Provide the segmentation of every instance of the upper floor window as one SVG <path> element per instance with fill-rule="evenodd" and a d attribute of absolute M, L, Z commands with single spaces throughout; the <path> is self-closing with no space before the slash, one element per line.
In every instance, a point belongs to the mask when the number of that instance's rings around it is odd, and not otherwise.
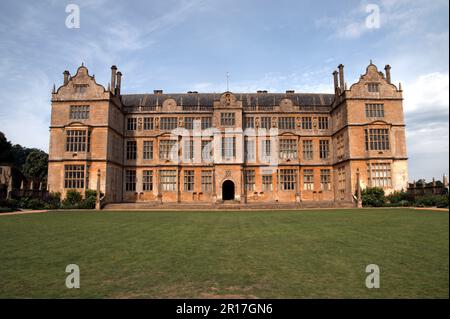
<path fill-rule="evenodd" d="M 279 118 L 278 119 L 278 128 L 281 129 L 295 129 L 295 118 L 293 117 L 281 117 Z"/>
<path fill-rule="evenodd" d="M 389 150 L 390 148 L 389 137 L 389 130 L 387 129 L 366 129 L 365 132 L 365 138 L 366 150 Z"/>
<path fill-rule="evenodd" d="M 211 161 L 213 156 L 213 141 L 207 140 L 202 140 L 201 143 L 201 155 L 202 161 Z"/>
<path fill-rule="evenodd" d="M 297 146 L 297 140 L 295 139 L 281 139 L 279 142 L 279 158 L 282 159 L 294 159 L 298 157 Z"/>
<path fill-rule="evenodd" d="M 236 155 L 236 138 L 234 137 L 222 137 L 222 158 L 227 159 L 231 159 L 235 157 Z"/>
<path fill-rule="evenodd" d="M 185 117 L 184 122 L 184 128 L 188 130 L 190 130 L 194 129 L 194 119 L 196 118 L 192 117 Z"/>
<path fill-rule="evenodd" d="M 254 161 L 255 159 L 255 141 L 253 140 L 247 140 L 247 138 L 244 142 L 245 161 Z"/>
<path fill-rule="evenodd" d="M 68 130 L 66 133 L 66 151 L 69 152 L 84 152 L 89 151 L 89 142 L 87 136 L 88 135 L 86 130 Z"/>
<path fill-rule="evenodd" d="M 318 121 L 319 123 L 319 129 L 323 130 L 327 130 L 329 127 L 329 121 L 328 117 L 319 117 Z"/>
<path fill-rule="evenodd" d="M 320 159 L 328 159 L 329 157 L 329 140 L 320 140 L 319 143 Z"/>
<path fill-rule="evenodd" d="M 71 106 L 70 107 L 70 113 L 69 118 L 72 119 L 89 119 L 89 115 L 90 107 L 86 105 L 73 105 Z"/>
<path fill-rule="evenodd" d="M 260 127 L 266 129 L 270 129 L 271 127 L 271 117 L 261 117 L 261 122 Z"/>
<path fill-rule="evenodd" d="M 86 84 L 75 84 L 75 93 L 79 94 L 83 94 L 86 93 L 88 85 Z"/>
<path fill-rule="evenodd" d="M 271 141 L 270 139 L 266 139 L 261 141 L 262 155 L 262 160 L 265 161 L 269 161 L 271 157 Z"/>
<path fill-rule="evenodd" d="M 135 141 L 127 141 L 126 146 L 126 159 L 129 160 L 135 160 L 137 156 L 137 142 Z"/>
<path fill-rule="evenodd" d="M 384 104 L 367 104 L 365 105 L 365 109 L 366 117 L 369 118 L 380 118 L 384 117 Z"/>
<path fill-rule="evenodd" d="M 127 130 L 129 131 L 133 131 L 137 129 L 137 118 L 127 118 Z"/>
<path fill-rule="evenodd" d="M 303 143 L 303 156 L 304 160 L 312 160 L 313 158 L 313 145 L 312 140 L 304 140 Z"/>
<path fill-rule="evenodd" d="M 177 128 L 178 126 L 178 119 L 175 117 L 161 117 L 160 122 L 160 129 L 163 130 L 172 130 Z"/>
<path fill-rule="evenodd" d="M 312 128 L 312 118 L 310 117 L 302 117 L 302 129 L 307 130 L 311 130 Z"/>
<path fill-rule="evenodd" d="M 221 126 L 234 126 L 235 124 L 235 113 L 221 113 Z"/>
<path fill-rule="evenodd" d="M 368 92 L 372 93 L 379 92 L 379 83 L 369 83 L 368 86 Z"/>
<path fill-rule="evenodd" d="M 148 160 L 154 159 L 153 158 L 153 141 L 144 141 L 143 144 L 143 159 Z"/>
<path fill-rule="evenodd" d="M 178 150 L 176 146 L 178 141 L 174 140 L 161 140 L 159 143 L 159 159 L 167 160 L 176 158 L 178 153 Z"/>
<path fill-rule="evenodd" d="M 154 121 L 153 117 L 144 117 L 143 125 L 143 129 L 146 130 L 153 130 L 154 128 Z"/>
<path fill-rule="evenodd" d="M 245 128 L 254 128 L 254 117 L 245 117 Z"/>
<path fill-rule="evenodd" d="M 184 160 L 189 161 L 194 159 L 194 140 L 192 139 L 188 139 L 184 140 L 183 154 Z"/>
<path fill-rule="evenodd" d="M 202 117 L 201 122 L 202 131 L 204 129 L 206 129 L 211 128 L 212 126 L 212 118 L 210 117 Z"/>

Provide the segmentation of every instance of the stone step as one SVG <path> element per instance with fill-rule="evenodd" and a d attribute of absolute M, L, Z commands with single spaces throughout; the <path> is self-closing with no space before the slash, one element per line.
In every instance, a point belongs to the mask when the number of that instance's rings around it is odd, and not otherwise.
<path fill-rule="evenodd" d="M 320 208 L 350 208 L 355 206 L 352 202 L 314 201 L 307 202 L 306 200 L 300 203 L 289 203 L 267 202 L 263 203 L 251 202 L 245 204 L 237 202 L 227 202 L 212 204 L 214 203 L 203 203 L 199 202 L 191 203 L 168 203 L 150 202 L 128 203 L 111 203 L 107 204 L 102 208 L 105 210 L 180 210 L 248 210 L 246 209 L 257 210 L 297 209 Z"/>

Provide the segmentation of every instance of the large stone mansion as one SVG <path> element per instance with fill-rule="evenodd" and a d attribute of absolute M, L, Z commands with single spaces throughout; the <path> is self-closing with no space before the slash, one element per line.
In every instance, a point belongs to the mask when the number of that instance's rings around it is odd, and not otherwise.
<path fill-rule="evenodd" d="M 275 93 L 260 91 L 253 93 L 204 93 L 192 92 L 172 94 L 157 90 L 150 94 L 123 94 L 121 90 L 122 75 L 114 65 L 111 69 L 111 81 L 107 89 L 97 83 L 83 64 L 73 76 L 64 71 L 64 84 L 52 93 L 48 186 L 50 191 L 58 191 L 65 195 L 68 189 L 84 190 L 101 188 L 106 203 L 134 202 L 169 203 L 188 203 L 192 202 L 221 203 L 228 200 L 243 203 L 325 203 L 338 206 L 354 204 L 357 187 L 380 186 L 388 193 L 407 188 L 407 159 L 401 87 L 391 83 L 390 66 L 385 66 L 385 73 L 379 71 L 371 62 L 358 82 L 348 87 L 345 82 L 343 64 L 333 73 L 335 94 L 313 94 L 290 91 Z"/>

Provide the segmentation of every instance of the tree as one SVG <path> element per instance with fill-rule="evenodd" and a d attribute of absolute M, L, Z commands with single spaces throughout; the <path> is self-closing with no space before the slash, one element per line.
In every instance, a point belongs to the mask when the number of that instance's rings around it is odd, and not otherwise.
<path fill-rule="evenodd" d="M 13 161 L 11 150 L 12 146 L 11 144 L 6 138 L 4 134 L 5 133 L 0 132 L 0 162 L 8 162 L 8 163 Z"/>
<path fill-rule="evenodd" d="M 45 181 L 47 176 L 48 166 L 48 154 L 43 151 L 39 150 L 32 150 L 28 155 L 23 166 L 23 172 L 26 177 L 33 180 L 40 181 Z"/>

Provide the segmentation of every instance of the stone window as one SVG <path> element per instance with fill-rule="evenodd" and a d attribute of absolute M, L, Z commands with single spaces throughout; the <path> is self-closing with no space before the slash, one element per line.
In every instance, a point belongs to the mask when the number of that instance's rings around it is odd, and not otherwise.
<path fill-rule="evenodd" d="M 313 141 L 311 140 L 303 140 L 303 159 L 306 160 L 312 160 L 313 158 Z"/>
<path fill-rule="evenodd" d="M 310 117 L 302 117 L 302 129 L 307 130 L 311 130 L 312 128 L 312 118 Z"/>
<path fill-rule="evenodd" d="M 212 127 L 212 118 L 210 117 L 202 117 L 201 120 L 201 128 L 203 129 L 207 129 Z"/>
<path fill-rule="evenodd" d="M 295 118 L 293 117 L 279 117 L 278 120 L 278 128 L 281 129 L 295 129 Z"/>
<path fill-rule="evenodd" d="M 368 184 L 372 187 L 391 187 L 392 185 L 391 171 L 391 167 L 390 163 L 373 163 L 367 164 L 368 178 Z"/>
<path fill-rule="evenodd" d="M 321 169 L 320 172 L 320 180 L 321 190 L 326 191 L 332 190 L 331 189 L 331 173 L 330 169 Z"/>
<path fill-rule="evenodd" d="M 252 140 L 245 139 L 244 144 L 244 148 L 245 160 L 248 161 L 254 161 L 255 159 L 255 142 L 256 141 Z"/>
<path fill-rule="evenodd" d="M 389 137 L 389 130 L 387 129 L 366 129 L 365 132 L 365 140 L 366 150 L 389 150 L 390 148 Z"/>
<path fill-rule="evenodd" d="M 133 131 L 137 130 L 137 118 L 127 118 L 127 130 L 129 131 Z"/>
<path fill-rule="evenodd" d="M 271 158 L 271 140 L 269 139 L 265 139 L 267 140 L 262 140 L 261 142 L 262 160 L 267 161 L 269 161 Z"/>
<path fill-rule="evenodd" d="M 153 141 L 144 141 L 143 144 L 143 159 L 148 160 L 154 159 L 153 158 Z"/>
<path fill-rule="evenodd" d="M 67 130 L 66 133 L 66 151 L 69 152 L 86 152 L 87 148 L 89 152 L 89 140 L 87 139 L 87 135 L 88 135 L 86 130 Z"/>
<path fill-rule="evenodd" d="M 254 117 L 245 117 L 245 128 L 254 128 Z"/>
<path fill-rule="evenodd" d="M 152 117 L 144 117 L 143 125 L 143 129 L 146 130 L 153 130 L 154 128 L 154 118 Z"/>
<path fill-rule="evenodd" d="M 344 138 L 343 134 L 339 134 L 336 139 L 336 148 L 337 156 L 338 160 L 339 160 L 343 159 L 345 150 L 344 139 Z"/>
<path fill-rule="evenodd" d="M 248 191 L 254 191 L 255 189 L 255 170 L 246 170 L 245 169 L 244 174 L 245 190 Z"/>
<path fill-rule="evenodd" d="M 178 126 L 178 118 L 176 117 L 161 117 L 160 122 L 160 129 L 163 130 L 172 130 L 177 128 Z"/>
<path fill-rule="evenodd" d="M 329 129 L 329 118 L 327 117 L 320 117 L 318 118 L 319 128 L 321 130 L 325 130 Z"/>
<path fill-rule="evenodd" d="M 271 174 L 266 174 L 268 175 L 262 175 L 262 191 L 268 192 L 273 190 L 273 179 Z"/>
<path fill-rule="evenodd" d="M 144 170 L 143 173 L 143 181 L 142 179 L 143 185 L 143 191 L 152 191 L 153 189 L 153 171 L 151 170 Z"/>
<path fill-rule="evenodd" d="M 303 172 L 303 178 L 304 190 L 313 190 L 314 188 L 314 174 L 312 169 L 305 169 Z"/>
<path fill-rule="evenodd" d="M 379 83 L 369 83 L 368 86 L 368 92 L 373 93 L 379 92 Z"/>
<path fill-rule="evenodd" d="M 185 139 L 184 142 L 183 152 L 183 156 L 184 160 L 188 161 L 193 160 L 194 156 L 194 140 L 192 139 Z"/>
<path fill-rule="evenodd" d="M 195 118 L 193 117 L 185 117 L 184 122 L 184 127 L 185 129 L 190 130 L 194 129 L 194 122 Z"/>
<path fill-rule="evenodd" d="M 137 142 L 135 141 L 127 141 L 126 146 L 126 159 L 129 160 L 136 160 L 137 156 Z"/>
<path fill-rule="evenodd" d="M 231 159 L 235 157 L 236 155 L 236 138 L 234 137 L 222 137 L 222 158 L 227 159 Z"/>
<path fill-rule="evenodd" d="M 209 140 L 202 140 L 201 143 L 201 155 L 202 161 L 211 161 L 213 156 L 213 142 Z"/>
<path fill-rule="evenodd" d="M 64 168 L 65 169 L 64 176 L 64 187 L 67 189 L 83 189 L 84 187 L 85 170 L 85 166 L 83 165 L 65 165 Z"/>
<path fill-rule="evenodd" d="M 125 179 L 125 190 L 130 192 L 131 190 L 132 192 L 136 191 L 136 171 L 134 170 L 126 170 Z"/>
<path fill-rule="evenodd" d="M 340 200 L 344 200 L 345 196 L 346 184 L 346 178 L 345 167 L 339 167 L 338 170 L 338 189 Z"/>
<path fill-rule="evenodd" d="M 160 182 L 161 190 L 164 191 L 175 191 L 176 189 L 177 178 L 177 174 L 176 170 L 161 170 L 160 173 Z"/>
<path fill-rule="evenodd" d="M 213 172 L 209 170 L 202 170 L 201 174 L 201 178 L 202 192 L 211 192 L 212 190 L 212 182 Z"/>
<path fill-rule="evenodd" d="M 383 118 L 384 116 L 384 104 L 367 104 L 365 105 L 365 109 L 366 117 L 369 118 Z"/>
<path fill-rule="evenodd" d="M 279 175 L 280 181 L 279 179 L 280 190 L 295 190 L 296 186 L 296 170 L 292 169 L 280 169 L 279 171 Z"/>
<path fill-rule="evenodd" d="M 284 160 L 291 159 L 296 159 L 298 156 L 298 149 L 297 140 L 295 139 L 280 139 L 279 142 L 279 158 Z"/>
<path fill-rule="evenodd" d="M 221 113 L 221 126 L 234 126 L 235 124 L 235 113 Z"/>
<path fill-rule="evenodd" d="M 90 106 L 86 105 L 74 105 L 70 106 L 70 111 L 69 118 L 72 119 L 89 119 Z"/>
<path fill-rule="evenodd" d="M 271 117 L 261 117 L 261 122 L 260 127 L 266 129 L 271 129 Z"/>
<path fill-rule="evenodd" d="M 177 141 L 175 140 L 161 140 L 159 143 L 159 159 L 166 160 L 173 160 L 177 158 L 178 156 Z"/>
<path fill-rule="evenodd" d="M 78 94 L 85 94 L 87 90 L 88 86 L 87 84 L 76 84 L 74 85 L 75 91 L 75 93 Z"/>
<path fill-rule="evenodd" d="M 329 140 L 320 140 L 319 143 L 320 159 L 328 159 L 329 157 Z"/>
<path fill-rule="evenodd" d="M 195 175 L 194 174 L 194 170 L 185 170 L 184 173 L 184 191 L 194 191 L 194 179 Z"/>

